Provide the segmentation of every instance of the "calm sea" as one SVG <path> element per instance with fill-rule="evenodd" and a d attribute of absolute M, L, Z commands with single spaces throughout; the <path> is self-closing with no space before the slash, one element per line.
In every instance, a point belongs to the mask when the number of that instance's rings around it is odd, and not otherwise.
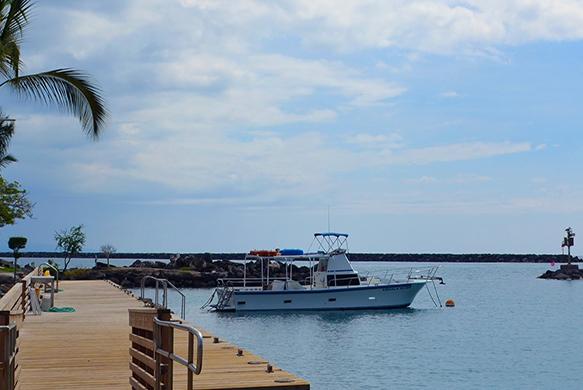
<path fill-rule="evenodd" d="M 500 388 L 509 389 L 583 389 L 581 374 L 583 366 L 583 281 L 564 282 L 539 280 L 535 278 L 550 266 L 543 264 L 444 264 L 440 272 L 447 284 L 438 287 L 442 300 L 453 298 L 456 303 L 456 308 L 435 308 L 426 291 L 421 292 L 410 309 L 394 311 L 375 311 L 227 314 L 210 313 L 198 310 L 212 291 L 207 289 L 187 290 L 187 320 L 229 341 L 248 349 L 281 367 L 311 381 L 313 389 L 413 389 L 417 388 L 450 389 Z M 405 265 L 386 263 L 355 263 L 359 271 L 384 270 Z M 177 298 L 172 295 L 171 300 L 175 310 L 179 308 Z"/>

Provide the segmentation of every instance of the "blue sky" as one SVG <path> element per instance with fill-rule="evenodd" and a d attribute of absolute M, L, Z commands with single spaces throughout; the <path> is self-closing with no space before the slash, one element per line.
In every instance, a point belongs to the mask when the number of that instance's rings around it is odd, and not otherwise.
<path fill-rule="evenodd" d="M 4 171 L 5 176 L 21 181 L 36 204 L 34 218 L 3 229 L 5 238 L 19 233 L 30 237 L 30 249 L 52 250 L 54 231 L 83 223 L 88 234 L 88 251 L 109 242 L 122 251 L 240 251 L 261 247 L 307 247 L 314 231 L 326 230 L 328 206 L 333 229 L 352 233 L 351 250 L 381 252 L 491 252 L 558 253 L 563 228 L 577 225 L 583 218 L 582 154 L 583 6 L 579 1 L 282 1 L 108 0 L 98 1 L 39 1 L 24 42 L 23 59 L 29 72 L 72 66 L 89 72 L 103 89 L 112 116 L 99 143 L 86 139 L 75 119 L 1 91 L 2 110 L 18 121 L 11 151 L 20 161 Z"/>

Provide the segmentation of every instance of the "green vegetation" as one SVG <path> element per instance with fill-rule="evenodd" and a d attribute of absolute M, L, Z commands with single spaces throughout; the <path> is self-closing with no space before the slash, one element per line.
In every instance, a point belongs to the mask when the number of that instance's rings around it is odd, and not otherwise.
<path fill-rule="evenodd" d="M 26 190 L 22 189 L 18 182 L 7 182 L 4 178 L 0 177 L 0 227 L 14 224 L 17 219 L 23 219 L 31 216 L 33 204 L 26 198 Z M 17 160 L 12 155 L 8 154 L 8 149 L 14 130 L 14 121 L 4 118 L 0 112 L 0 169 Z"/>
<path fill-rule="evenodd" d="M 57 243 L 57 249 L 61 249 L 64 254 L 64 265 L 63 272 L 66 271 L 71 260 L 75 255 L 81 252 L 86 240 L 86 236 L 82 229 L 83 229 L 83 225 L 71 227 L 68 231 L 66 230 L 61 231 L 55 233 L 55 239 Z"/>
<path fill-rule="evenodd" d="M 64 272 L 63 274 L 66 279 L 77 280 L 79 280 L 86 279 L 88 274 L 91 270 L 87 269 L 83 269 L 77 268 L 78 269 L 74 269 Z"/>
<path fill-rule="evenodd" d="M 98 88 L 90 82 L 85 74 L 75 69 L 63 68 L 27 75 L 20 74 L 23 63 L 20 57 L 21 47 L 24 31 L 29 22 L 33 2 L 29 0 L 0 0 L 0 77 L 4 80 L 0 82 L 0 87 L 10 88 L 22 97 L 33 100 L 65 110 L 79 118 L 85 132 L 92 138 L 96 139 L 101 133 L 107 114 L 103 99 Z"/>
<path fill-rule="evenodd" d="M 13 267 L 0 267 L 0 272 L 7 273 L 12 273 L 16 272 L 17 269 Z"/>
<path fill-rule="evenodd" d="M 18 182 L 7 182 L 4 178 L 0 177 L 0 227 L 14 224 L 17 219 L 23 219 L 32 216 L 32 212 L 33 204 L 28 199 L 26 190 L 22 189 Z"/>
<path fill-rule="evenodd" d="M 16 158 L 9 154 L 8 153 L 8 148 L 12 137 L 14 133 L 14 120 L 9 119 L 5 117 L 1 112 L 0 115 L 0 169 L 4 168 L 9 164 L 17 161 Z"/>
<path fill-rule="evenodd" d="M 24 249 L 26 246 L 27 242 L 27 238 L 25 237 L 10 237 L 8 243 L 9 248 L 13 251 L 14 263 L 14 280 L 16 280 L 16 276 L 17 262 L 18 258 L 21 257 L 20 250 Z"/>

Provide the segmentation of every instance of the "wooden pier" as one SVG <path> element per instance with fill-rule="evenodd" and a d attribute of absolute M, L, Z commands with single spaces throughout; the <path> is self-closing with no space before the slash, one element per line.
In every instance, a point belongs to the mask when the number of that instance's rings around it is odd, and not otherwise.
<path fill-rule="evenodd" d="M 13 367 L 18 382 L 12 387 L 0 385 L 0 390 L 17 388 L 29 390 L 70 389 L 154 389 L 152 370 L 147 369 L 154 363 L 154 351 L 146 356 L 135 349 L 138 342 L 151 347 L 153 342 L 135 336 L 136 332 L 140 332 L 139 325 L 128 326 L 131 320 L 129 311 L 156 316 L 156 309 L 145 309 L 143 303 L 107 281 L 62 281 L 55 302 L 56 307 L 74 307 L 76 312 L 43 313 L 39 315 L 27 315 L 23 321 L 21 307 L 28 308 L 29 304 L 24 294 L 11 293 L 0 299 L 0 309 L 11 310 L 13 323 L 16 319 L 19 334 L 14 353 L 16 357 L 12 365 L 0 362 L 0 369 L 4 375 Z M 234 345 L 204 332 L 202 373 L 194 376 L 193 389 L 310 389 L 309 383 Z M 173 364 L 173 389 L 187 389 L 187 368 L 179 364 Z M 183 332 L 176 332 L 173 336 L 173 350 L 182 356 L 188 356 L 188 335 Z M 25 284 L 13 287 L 24 289 Z M 137 382 L 135 372 L 141 375 Z M 6 337 L 2 337 L 2 342 L 6 343 Z M 141 356 L 143 364 L 137 360 Z"/>

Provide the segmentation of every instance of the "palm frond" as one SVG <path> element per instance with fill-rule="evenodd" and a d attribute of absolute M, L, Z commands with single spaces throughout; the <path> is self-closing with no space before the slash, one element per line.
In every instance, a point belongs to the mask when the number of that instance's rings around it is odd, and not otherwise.
<path fill-rule="evenodd" d="M 9 79 L 14 78 L 19 76 L 19 70 L 22 65 L 20 58 L 20 47 L 17 41 L 6 39 L 8 40 L 0 40 L 0 73 L 5 79 Z"/>
<path fill-rule="evenodd" d="M 2 2 L 0 10 L 2 14 L 2 31 L 0 35 L 0 40 L 4 40 L 10 38 L 19 39 L 22 35 L 24 28 L 28 23 L 29 19 L 28 16 L 33 4 L 30 0 L 10 0 Z M 4 12 L 4 8 L 9 7 L 5 16 Z"/>
<path fill-rule="evenodd" d="M 11 163 L 18 161 L 15 157 L 7 153 L 10 141 L 14 133 L 14 121 L 4 117 L 0 114 L 0 169 L 5 167 Z"/>
<path fill-rule="evenodd" d="M 0 169 L 1 169 L 12 163 L 18 161 L 15 157 L 9 154 L 8 153 L 8 148 L 12 137 L 14 133 L 14 121 L 5 117 L 4 118 L 0 112 Z"/>
<path fill-rule="evenodd" d="M 18 77 L 20 68 L 22 64 L 20 60 L 20 46 L 24 29 L 29 19 L 28 15 L 32 6 L 31 0 L 0 0 L 0 74 L 7 79 Z"/>
<path fill-rule="evenodd" d="M 14 156 L 10 155 L 0 156 L 0 168 L 3 168 L 10 164 L 18 161 Z"/>
<path fill-rule="evenodd" d="M 100 89 L 91 83 L 85 74 L 73 69 L 57 69 L 51 71 L 17 77 L 6 81 L 0 85 L 8 84 L 24 97 L 36 100 L 48 105 L 55 105 L 78 117 L 86 133 L 93 139 L 98 139 L 107 118 L 107 113 Z"/>

